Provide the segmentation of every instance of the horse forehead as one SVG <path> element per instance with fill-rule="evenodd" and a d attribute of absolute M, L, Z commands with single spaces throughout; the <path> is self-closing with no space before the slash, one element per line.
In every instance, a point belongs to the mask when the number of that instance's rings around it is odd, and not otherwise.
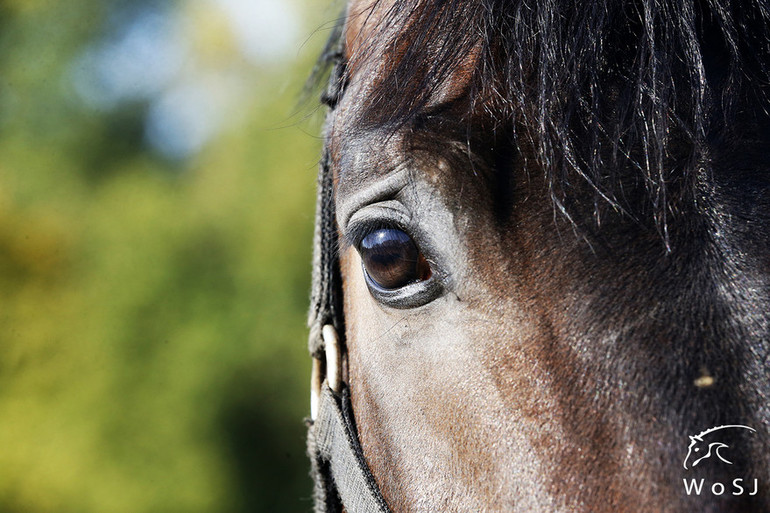
<path fill-rule="evenodd" d="M 409 36 L 403 37 L 404 33 L 410 32 L 408 18 L 394 9 L 395 0 L 353 0 L 349 2 L 344 34 L 345 54 L 349 82 L 346 93 L 347 98 L 354 97 L 351 103 L 359 107 L 354 110 L 360 115 L 365 114 L 368 107 L 376 103 L 371 101 L 371 94 L 399 65 L 410 43 Z M 424 108 L 430 108 L 455 100 L 463 95 L 471 79 L 478 60 L 479 50 L 478 44 L 446 74 L 445 78 L 432 91 Z M 420 64 L 427 69 L 431 63 L 425 62 Z M 388 91 L 388 94 L 399 94 L 398 91 Z M 354 118 L 348 114 L 345 118 Z"/>
<path fill-rule="evenodd" d="M 349 66 L 348 71 L 355 76 L 364 60 L 357 58 L 367 52 L 381 53 L 366 45 L 372 41 L 371 36 L 380 30 L 387 15 L 395 0 L 351 0 L 348 5 L 344 36 L 345 46 L 345 58 Z"/>

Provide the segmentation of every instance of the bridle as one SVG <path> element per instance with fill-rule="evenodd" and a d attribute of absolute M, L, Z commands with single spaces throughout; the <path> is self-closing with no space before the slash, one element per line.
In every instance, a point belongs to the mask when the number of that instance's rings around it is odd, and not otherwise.
<path fill-rule="evenodd" d="M 335 209 L 335 192 L 328 147 L 325 147 L 319 168 L 315 225 L 311 305 L 309 315 L 309 349 L 313 359 L 311 386 L 311 417 L 308 422 L 308 454 L 311 460 L 311 473 L 314 480 L 315 513 L 340 513 L 344 506 L 346 513 L 385 513 L 390 511 L 366 463 L 359 441 L 351 404 L 349 390 L 343 380 L 344 338 L 344 318 L 342 304 L 342 284 L 338 254 L 338 236 Z M 334 65 L 327 89 L 321 100 L 333 110 L 344 89 L 344 70 L 343 53 L 340 47 L 333 49 L 328 45 L 321 60 L 332 60 Z M 341 39 L 333 34 L 330 41 Z"/>
<path fill-rule="evenodd" d="M 343 505 L 348 513 L 381 513 L 390 512 L 365 461 L 359 442 L 348 389 L 343 380 L 343 343 L 338 333 L 344 333 L 344 320 L 341 305 L 341 281 L 337 251 L 337 236 L 334 209 L 334 191 L 328 157 L 326 152 L 320 165 L 314 244 L 313 282 L 311 303 L 309 347 L 313 360 L 311 384 L 311 417 L 308 423 L 308 453 L 311 459 L 312 473 L 315 484 L 314 496 L 316 513 L 341 513 Z"/>

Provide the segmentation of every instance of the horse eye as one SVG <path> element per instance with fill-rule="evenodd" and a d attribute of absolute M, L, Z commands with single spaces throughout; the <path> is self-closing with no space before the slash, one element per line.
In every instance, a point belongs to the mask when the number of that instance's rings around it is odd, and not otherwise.
<path fill-rule="evenodd" d="M 392 290 L 400 288 L 412 283 L 428 279 L 431 273 L 429 265 L 410 236 L 401 230 L 392 228 L 386 228 L 377 230 L 367 235 L 362 241 L 359 248 L 362 258 L 365 271 L 372 282 L 381 289 Z"/>

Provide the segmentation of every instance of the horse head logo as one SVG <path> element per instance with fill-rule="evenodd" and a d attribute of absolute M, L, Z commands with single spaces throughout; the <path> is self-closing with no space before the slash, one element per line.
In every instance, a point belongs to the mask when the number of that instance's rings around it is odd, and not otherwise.
<path fill-rule="evenodd" d="M 689 436 L 690 442 L 688 448 L 688 452 L 683 464 L 684 468 L 688 470 L 688 462 L 693 456 L 692 467 L 695 467 L 701 461 L 714 455 L 725 463 L 732 464 L 732 462 L 726 459 L 719 450 L 730 447 L 719 440 L 717 435 L 711 435 L 714 433 L 725 429 L 734 428 L 746 429 L 752 432 L 756 432 L 756 430 L 750 427 L 741 425 L 723 425 L 708 429 L 694 436 Z"/>

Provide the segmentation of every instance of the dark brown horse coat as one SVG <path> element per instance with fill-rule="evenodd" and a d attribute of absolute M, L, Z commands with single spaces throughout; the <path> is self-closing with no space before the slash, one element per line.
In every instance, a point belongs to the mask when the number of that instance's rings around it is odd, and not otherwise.
<path fill-rule="evenodd" d="M 330 92 L 326 142 L 334 175 L 342 273 L 348 384 L 364 456 L 391 510 L 398 512 L 478 511 L 549 512 L 770 512 L 770 156 L 768 3 L 764 1 L 694 0 L 591 1 L 393 0 L 350 3 Z M 721 425 L 748 426 L 712 432 L 714 456 L 683 468 L 692 436 Z"/>

